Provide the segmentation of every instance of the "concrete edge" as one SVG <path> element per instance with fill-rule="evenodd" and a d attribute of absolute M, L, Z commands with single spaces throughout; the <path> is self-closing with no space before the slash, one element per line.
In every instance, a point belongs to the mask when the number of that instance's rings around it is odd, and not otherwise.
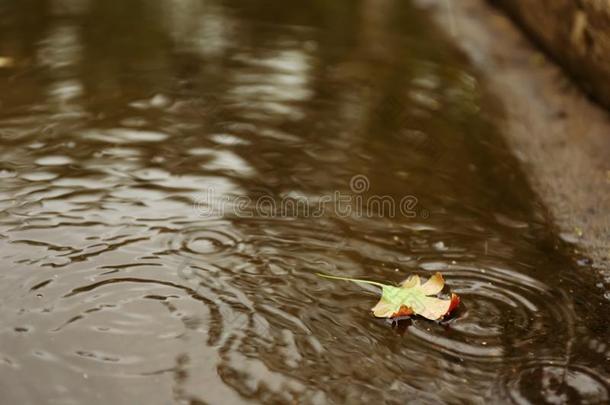
<path fill-rule="evenodd" d="M 591 259 L 592 267 L 598 270 L 604 279 L 606 290 L 610 290 L 610 117 L 606 111 L 588 99 L 579 87 L 575 86 L 561 69 L 536 49 L 502 12 L 483 0 L 438 1 L 434 0 L 414 0 L 417 5 L 429 9 L 439 25 L 450 34 L 481 74 L 485 85 L 501 102 L 504 114 L 502 131 L 509 145 L 522 163 L 533 187 L 547 207 L 560 233 L 561 238 L 572 246 L 575 252 Z"/>

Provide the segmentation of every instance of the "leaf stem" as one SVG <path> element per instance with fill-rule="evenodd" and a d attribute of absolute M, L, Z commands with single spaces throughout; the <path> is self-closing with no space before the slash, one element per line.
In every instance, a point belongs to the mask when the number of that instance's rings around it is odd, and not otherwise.
<path fill-rule="evenodd" d="M 358 282 L 373 285 L 378 286 L 382 288 L 387 287 L 387 285 L 380 283 L 372 281 L 360 279 L 344 277 L 336 276 L 329 275 L 321 273 L 316 273 L 316 275 L 323 278 L 339 280 L 346 281 Z"/>

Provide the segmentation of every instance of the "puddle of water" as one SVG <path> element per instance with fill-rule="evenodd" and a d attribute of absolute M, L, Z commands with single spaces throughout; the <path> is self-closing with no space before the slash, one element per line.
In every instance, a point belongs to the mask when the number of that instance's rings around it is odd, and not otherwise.
<path fill-rule="evenodd" d="M 497 133 L 475 74 L 422 13 L 402 1 L 256 2 L 38 0 L 0 4 L 0 57 L 11 61 L 0 66 L 0 319 L 0 391 L 8 403 L 63 402 L 67 403 L 282 402 L 435 402 L 595 403 L 609 400 L 608 303 L 589 269 L 575 268 L 561 250 L 540 206 Z M 441 324 L 416 319 L 393 326 L 368 314 L 377 297 L 375 290 L 316 278 L 317 271 L 397 283 L 413 272 L 426 277 L 439 270 L 465 303 L 454 320 Z"/>

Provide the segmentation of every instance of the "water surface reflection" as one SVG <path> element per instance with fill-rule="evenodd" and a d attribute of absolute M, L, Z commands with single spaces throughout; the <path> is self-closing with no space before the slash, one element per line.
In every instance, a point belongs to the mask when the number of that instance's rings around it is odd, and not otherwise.
<path fill-rule="evenodd" d="M 405 402 L 602 402 L 608 400 L 608 304 L 589 269 L 574 268 L 560 250 L 540 206 L 498 135 L 475 73 L 421 12 L 401 0 L 313 1 L 143 1 L 32 0 L 0 3 L 0 55 L 13 61 L 0 67 L 0 318 L 0 392 L 7 403 L 64 403 L 287 402 L 320 403 Z M 376 293 L 351 284 L 334 284 L 313 275 L 318 271 L 397 282 L 413 271 L 426 277 L 439 269 L 466 304 L 454 321 L 438 324 L 416 319 L 395 328 L 368 315 Z M 235 216 L 236 197 L 277 201 L 292 197 L 312 206 L 339 192 L 350 196 L 387 196 L 394 202 L 413 195 L 412 215 L 340 215 L 329 209 L 322 215 L 269 215 L 261 210 Z M 367 187 L 354 191 L 349 179 L 364 175 Z"/>

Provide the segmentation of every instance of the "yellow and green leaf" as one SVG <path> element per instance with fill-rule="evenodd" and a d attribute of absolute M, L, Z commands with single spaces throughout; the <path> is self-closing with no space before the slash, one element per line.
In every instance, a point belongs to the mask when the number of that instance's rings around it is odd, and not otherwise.
<path fill-rule="evenodd" d="M 458 295 L 452 293 L 450 299 L 437 298 L 444 287 L 444 280 L 440 272 L 435 274 L 422 284 L 419 276 L 413 274 L 399 286 L 394 286 L 367 280 L 334 276 L 318 273 L 317 275 L 324 278 L 364 283 L 377 286 L 383 290 L 380 300 L 372 309 L 374 316 L 381 318 L 394 318 L 413 315 L 419 315 L 431 320 L 438 320 L 450 314 L 458 307 L 460 300 Z"/>

